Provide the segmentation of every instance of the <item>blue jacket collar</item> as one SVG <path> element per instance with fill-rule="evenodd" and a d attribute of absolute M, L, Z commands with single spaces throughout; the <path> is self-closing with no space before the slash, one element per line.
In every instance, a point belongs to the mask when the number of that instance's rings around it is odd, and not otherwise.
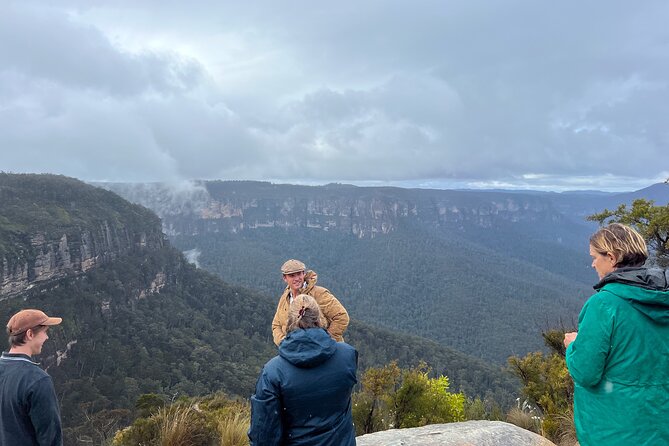
<path fill-rule="evenodd" d="M 25 361 L 36 365 L 40 364 L 34 361 L 33 361 L 31 357 L 25 354 L 10 353 L 6 352 L 2 352 L 0 359 L 10 361 Z"/>

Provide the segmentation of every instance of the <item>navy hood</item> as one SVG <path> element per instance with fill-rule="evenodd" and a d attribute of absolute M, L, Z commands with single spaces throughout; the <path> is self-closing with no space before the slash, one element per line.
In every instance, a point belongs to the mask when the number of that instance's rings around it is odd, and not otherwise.
<path fill-rule="evenodd" d="M 282 341 L 279 347 L 279 355 L 286 360 L 297 367 L 306 368 L 314 367 L 324 362 L 332 356 L 336 351 L 336 343 L 323 328 L 311 328 L 307 329 L 298 329 L 288 333 L 287 337 Z"/>

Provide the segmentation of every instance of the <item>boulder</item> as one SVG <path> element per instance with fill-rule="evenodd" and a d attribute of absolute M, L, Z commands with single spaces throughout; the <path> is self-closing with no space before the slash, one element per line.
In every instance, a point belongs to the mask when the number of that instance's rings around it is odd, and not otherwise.
<path fill-rule="evenodd" d="M 454 423 L 430 425 L 416 428 L 394 429 L 363 435 L 356 438 L 357 446 L 556 446 L 552 442 L 541 436 L 511 424 L 499 421 L 490 421 L 480 420 Z"/>

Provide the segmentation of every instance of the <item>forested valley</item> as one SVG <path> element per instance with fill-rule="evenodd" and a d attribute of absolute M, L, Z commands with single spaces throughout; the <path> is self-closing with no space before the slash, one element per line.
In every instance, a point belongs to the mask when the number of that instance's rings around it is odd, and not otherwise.
<path fill-rule="evenodd" d="M 560 420 L 569 406 L 569 381 L 552 335 L 541 337 L 550 328 L 573 328 L 579 307 L 588 294 L 588 256 L 576 250 L 587 227 L 547 211 L 542 221 L 503 219 L 492 225 L 438 225 L 406 219 L 394 222 L 393 230 L 371 237 L 313 228 L 259 226 L 246 231 L 209 231 L 164 235 L 165 223 L 146 208 L 127 202 L 115 194 L 63 176 L 0 174 L 0 235 L 1 283 L 0 308 L 6 319 L 19 308 L 36 307 L 63 318 L 63 324 L 52 332 L 40 360 L 54 380 L 62 409 L 67 444 L 109 444 L 115 436 L 117 445 L 137 444 L 138 439 L 156 438 L 161 422 L 172 424 L 173 417 L 185 413 L 197 434 L 219 439 L 232 419 L 243 438 L 245 405 L 262 365 L 277 353 L 271 340 L 270 323 L 283 284 L 277 267 L 288 257 L 300 258 L 319 273 L 319 283 L 331 289 L 348 308 L 352 321 L 345 339 L 360 351 L 360 384 L 356 390 L 357 416 L 370 422 L 365 429 L 387 428 L 389 418 L 409 424 L 482 418 L 503 419 L 513 406 L 522 420 L 532 420 L 535 413 L 515 402 L 526 399 L 543 410 L 554 435 L 563 427 L 550 423 L 550 415 Z M 400 419 L 391 403 L 410 389 L 421 389 Z M 624 210 L 601 218 L 626 218 Z M 430 399 L 428 389 L 438 390 L 439 400 Z"/>

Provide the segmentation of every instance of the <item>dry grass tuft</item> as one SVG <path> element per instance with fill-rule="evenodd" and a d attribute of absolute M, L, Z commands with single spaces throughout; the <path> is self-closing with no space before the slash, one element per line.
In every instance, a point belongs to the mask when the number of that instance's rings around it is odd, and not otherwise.
<path fill-rule="evenodd" d="M 508 412 L 506 421 L 517 426 L 530 431 L 534 432 L 538 434 L 542 434 L 541 424 L 541 420 L 535 415 L 526 411 L 524 411 L 518 408 L 514 407 Z"/>
<path fill-rule="evenodd" d="M 201 414 L 191 405 L 174 405 L 169 407 L 165 407 L 158 410 L 154 417 L 158 419 L 159 441 L 160 446 L 200 446 L 209 442 L 207 430 Z"/>
<path fill-rule="evenodd" d="M 557 421 L 559 422 L 559 426 L 557 434 L 558 438 L 557 445 L 560 446 L 579 446 L 579 443 L 577 439 L 574 421 L 573 412 L 569 411 L 567 414 L 558 416 Z"/>
<path fill-rule="evenodd" d="M 249 442 L 247 434 L 250 424 L 250 415 L 246 412 L 238 412 L 218 419 L 217 427 L 220 438 L 220 446 L 248 446 Z"/>

